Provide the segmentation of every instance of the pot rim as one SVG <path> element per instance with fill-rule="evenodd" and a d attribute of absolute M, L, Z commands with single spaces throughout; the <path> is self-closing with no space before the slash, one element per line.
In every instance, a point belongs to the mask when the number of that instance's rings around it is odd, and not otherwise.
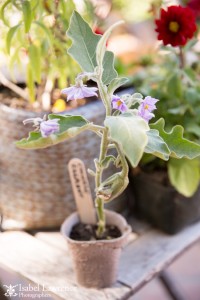
<path fill-rule="evenodd" d="M 120 237 L 109 240 L 104 240 L 106 239 L 100 240 L 84 241 L 80 241 L 72 239 L 66 234 L 66 230 L 65 229 L 67 225 L 67 223 L 74 218 L 78 218 L 79 219 L 78 213 L 77 211 L 73 213 L 68 217 L 65 220 L 61 226 L 61 227 L 60 231 L 62 235 L 68 242 L 76 244 L 80 244 L 95 245 L 93 244 L 101 245 L 106 243 L 107 244 L 112 244 L 119 241 L 124 239 L 132 232 L 132 228 L 131 227 L 127 222 L 125 218 L 120 214 L 116 212 L 105 209 L 105 214 L 107 215 L 111 215 L 111 214 L 120 219 L 124 224 L 124 231 L 122 232 Z M 73 226 L 77 223 L 75 223 L 71 226 Z M 119 227 L 118 229 L 121 231 Z"/>

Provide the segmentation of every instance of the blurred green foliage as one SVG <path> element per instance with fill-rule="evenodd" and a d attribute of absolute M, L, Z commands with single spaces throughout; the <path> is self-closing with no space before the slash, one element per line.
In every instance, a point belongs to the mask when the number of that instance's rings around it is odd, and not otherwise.
<path fill-rule="evenodd" d="M 6 36 L 4 47 L 5 51 L 9 56 L 11 70 L 16 62 L 23 62 L 26 66 L 26 79 L 29 90 L 29 97 L 31 102 L 38 100 L 48 87 L 48 82 L 54 87 L 62 87 L 66 86 L 66 81 L 72 81 L 79 70 L 78 66 L 66 52 L 71 43 L 66 34 L 70 17 L 75 7 L 73 0 L 58 0 L 54 1 L 46 0 L 8 0 L 1 3 L 0 16 L 5 26 Z"/>

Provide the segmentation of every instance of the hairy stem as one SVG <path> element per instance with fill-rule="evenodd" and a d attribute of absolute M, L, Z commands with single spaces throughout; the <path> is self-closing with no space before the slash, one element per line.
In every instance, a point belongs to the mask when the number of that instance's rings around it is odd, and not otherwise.
<path fill-rule="evenodd" d="M 102 180 L 102 176 L 103 170 L 102 166 L 100 165 L 102 161 L 105 157 L 107 152 L 108 140 L 108 130 L 106 127 L 103 132 L 100 151 L 98 164 L 96 168 L 96 176 L 95 180 L 96 188 L 97 190 L 100 185 Z M 100 197 L 97 196 L 95 200 L 95 204 L 97 209 L 98 223 L 98 224 L 97 234 L 100 238 L 105 230 L 105 219 L 104 204 L 104 200 Z"/>
<path fill-rule="evenodd" d="M 127 176 L 128 178 L 129 167 L 123 152 L 119 144 L 115 143 L 115 146 L 120 157 L 121 162 L 122 166 L 122 177 L 126 178 Z"/>
<path fill-rule="evenodd" d="M 111 104 L 108 93 L 107 92 L 107 88 L 103 83 L 101 79 L 97 81 L 99 91 L 100 95 L 101 98 L 105 107 L 106 111 L 106 116 L 110 116 L 111 114 Z"/>

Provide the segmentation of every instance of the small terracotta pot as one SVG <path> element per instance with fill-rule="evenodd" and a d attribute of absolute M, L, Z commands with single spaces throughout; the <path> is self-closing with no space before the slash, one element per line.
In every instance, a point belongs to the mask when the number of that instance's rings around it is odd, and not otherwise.
<path fill-rule="evenodd" d="M 69 237 L 73 226 L 79 222 L 79 217 L 77 212 L 74 213 L 66 219 L 61 228 L 61 232 L 68 242 L 69 247 L 72 257 L 74 265 L 77 281 L 80 285 L 90 288 L 102 288 L 110 286 L 116 281 L 119 259 L 121 254 L 122 248 L 127 244 L 127 238 L 131 231 L 131 227 L 127 223 L 125 219 L 119 214 L 112 211 L 105 210 L 107 224 L 114 225 L 118 227 L 122 234 L 119 238 L 117 238 L 110 240 L 88 241 L 79 241 L 73 240 Z"/>

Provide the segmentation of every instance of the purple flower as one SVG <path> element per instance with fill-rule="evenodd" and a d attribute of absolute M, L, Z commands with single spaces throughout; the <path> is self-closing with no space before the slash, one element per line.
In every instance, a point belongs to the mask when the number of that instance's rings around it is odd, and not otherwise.
<path fill-rule="evenodd" d="M 148 122 L 150 119 L 154 117 L 154 114 L 151 112 L 156 109 L 155 103 L 160 100 L 153 98 L 149 96 L 148 96 L 143 100 L 142 100 L 140 105 L 138 109 L 138 115 L 142 117 L 142 118 Z"/>
<path fill-rule="evenodd" d="M 113 95 L 112 98 L 112 105 L 113 109 L 116 109 L 122 112 L 122 113 L 127 111 L 128 109 L 127 105 L 125 103 L 121 98 L 120 100 L 120 97 L 116 95 Z"/>
<path fill-rule="evenodd" d="M 44 121 L 40 123 L 40 129 L 42 137 L 47 137 L 52 134 L 60 132 L 59 131 L 59 125 L 58 123 L 59 119 L 54 119 L 50 120 Z"/>
<path fill-rule="evenodd" d="M 59 125 L 58 123 L 59 119 L 46 120 L 46 116 L 45 115 L 43 119 L 38 117 L 37 118 L 33 118 L 27 119 L 23 121 L 24 125 L 28 124 L 29 123 L 33 123 L 33 127 L 35 127 L 35 130 L 41 132 L 42 137 L 47 137 L 52 134 L 60 132 L 59 131 Z"/>
<path fill-rule="evenodd" d="M 68 88 L 63 89 L 61 92 L 63 94 L 67 94 L 67 101 L 71 100 L 75 100 L 80 99 L 87 97 L 98 96 L 96 92 L 98 89 L 95 87 L 88 87 L 85 85 L 81 85 L 77 84 L 79 85 L 72 86 Z"/>

